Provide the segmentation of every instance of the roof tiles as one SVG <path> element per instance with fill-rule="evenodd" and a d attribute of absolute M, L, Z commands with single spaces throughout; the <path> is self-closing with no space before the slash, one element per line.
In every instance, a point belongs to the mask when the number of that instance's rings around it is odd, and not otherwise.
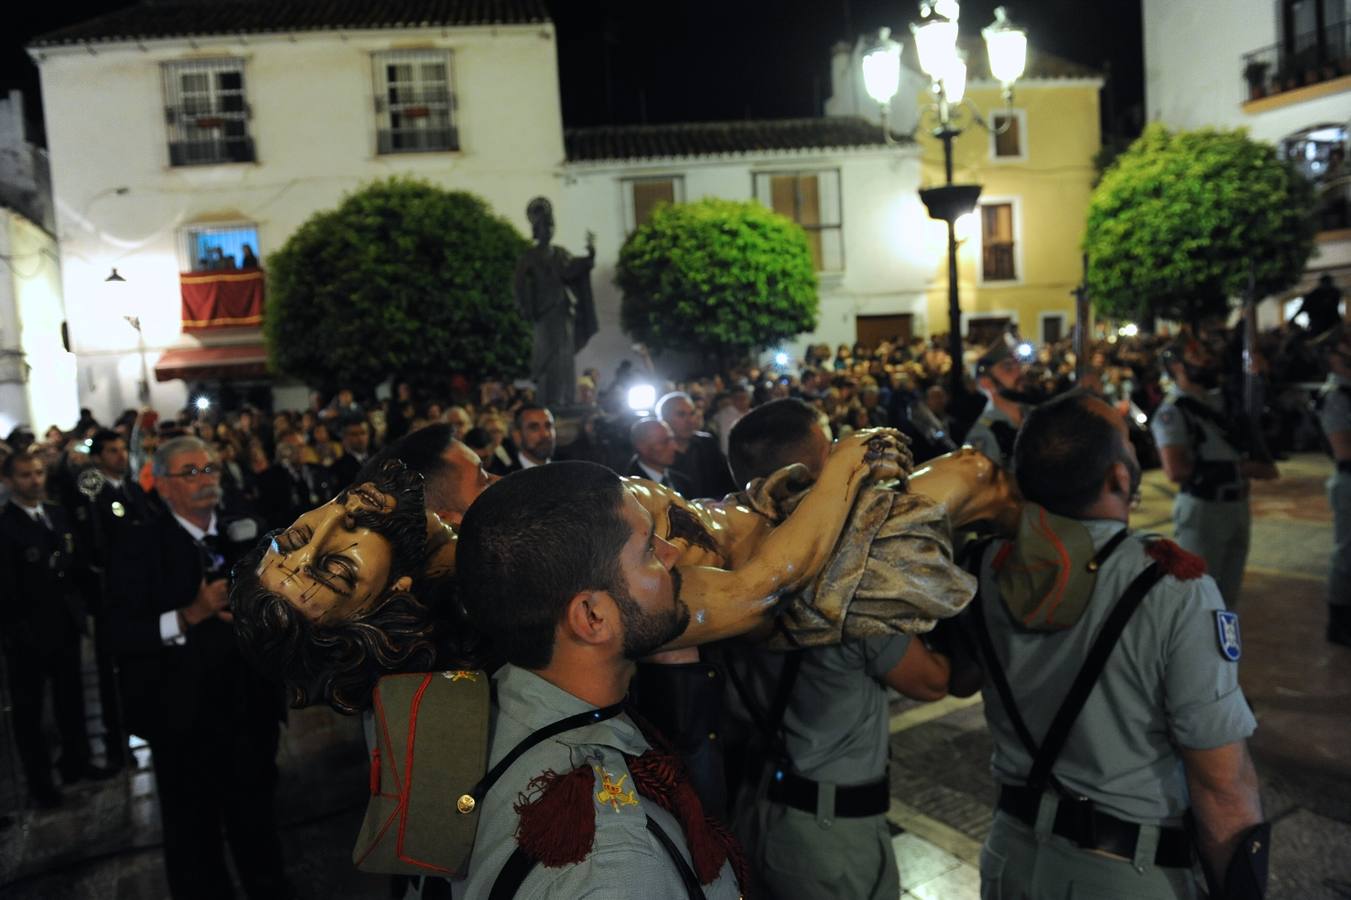
<path fill-rule="evenodd" d="M 667 124 L 663 125 L 609 126 L 565 130 L 566 160 L 573 162 L 731 155 L 764 152 L 885 146 L 881 126 L 856 117 L 813 118 Z M 910 142 L 905 137 L 896 140 Z"/>

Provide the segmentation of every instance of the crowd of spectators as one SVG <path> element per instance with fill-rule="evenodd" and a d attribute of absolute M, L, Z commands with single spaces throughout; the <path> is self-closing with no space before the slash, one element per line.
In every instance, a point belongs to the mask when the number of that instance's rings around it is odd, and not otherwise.
<path fill-rule="evenodd" d="M 577 382 L 577 406 L 584 414 L 560 425 L 554 458 L 590 459 L 625 472 L 634 454 L 630 426 L 655 410 L 633 410 L 628 399 L 632 387 L 649 384 L 653 399 L 674 391 L 687 395 L 693 407 L 693 429 L 715 435 L 725 456 L 729 428 L 751 407 L 782 397 L 797 397 L 817 407 L 837 439 L 863 427 L 893 426 L 912 438 L 917 459 L 930 458 L 957 447 L 985 403 L 970 374 L 983 347 L 968 339 L 964 349 L 962 389 L 954 398 L 946 334 L 906 341 L 882 341 L 877 347 L 814 345 L 801 360 L 667 381 L 627 362 L 608 380 L 591 368 Z M 171 417 L 129 409 L 108 426 L 127 437 L 134 475 L 146 490 L 154 486 L 149 460 L 157 443 L 176 434 L 195 434 L 213 446 L 219 456 L 227 502 L 245 504 L 275 527 L 347 485 L 368 453 L 408 432 L 435 422 L 448 422 L 492 471 L 516 469 L 517 412 L 535 401 L 529 385 L 488 379 L 477 384 L 461 381 L 443 395 L 425 395 L 401 380 L 383 402 L 343 388 L 326 397 L 315 391 L 308 409 L 266 412 L 250 407 L 227 411 L 192 406 Z M 1028 398 L 1047 398 L 1081 384 L 1121 410 L 1143 445 L 1149 441 L 1144 425 L 1162 399 L 1165 385 L 1158 355 L 1172 334 L 1113 335 L 1094 342 L 1079 378 L 1070 338 L 1038 346 L 1021 344 Z M 1264 424 L 1271 448 L 1279 453 L 1318 447 L 1318 430 L 1309 409 L 1309 386 L 1323 377 L 1304 328 L 1285 326 L 1260 334 L 1258 360 L 1267 382 Z M 86 464 L 89 440 L 101 425 L 84 409 L 80 421 L 68 431 L 53 424 L 39 437 L 24 425 L 14 429 L 0 446 L 0 456 L 29 446 L 46 461 L 54 501 L 73 489 L 73 474 Z M 1242 391 L 1242 328 L 1212 331 L 1228 365 L 1227 391 Z"/>

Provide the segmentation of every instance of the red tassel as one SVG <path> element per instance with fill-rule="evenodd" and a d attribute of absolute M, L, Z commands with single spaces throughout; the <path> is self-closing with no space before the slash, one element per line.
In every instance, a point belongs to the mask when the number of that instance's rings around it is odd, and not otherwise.
<path fill-rule="evenodd" d="M 379 795 L 381 780 L 381 758 L 378 746 L 372 752 L 369 775 L 369 787 L 371 795 Z"/>
<path fill-rule="evenodd" d="M 595 788 L 595 776 L 590 766 L 581 766 L 561 776 L 551 770 L 533 778 L 513 808 L 519 816 L 516 834 L 517 844 L 532 858 L 547 867 L 558 867 L 581 862 L 591 853 L 595 836 L 595 804 L 591 795 Z"/>
<path fill-rule="evenodd" d="M 1165 572 L 1180 580 L 1193 580 L 1206 573 L 1206 564 L 1204 558 L 1185 550 L 1173 541 L 1165 539 L 1159 539 L 1149 543 L 1146 551 L 1149 556 L 1161 564 Z"/>
<path fill-rule="evenodd" d="M 683 763 L 674 755 L 649 751 L 638 757 L 625 757 L 638 792 L 656 803 L 676 818 L 681 826 L 696 874 L 701 884 L 711 884 L 718 876 L 724 863 L 732 858 L 738 883 L 744 885 L 743 873 L 736 870 L 735 857 L 740 855 L 740 850 L 731 834 L 705 815 L 697 793 L 683 771 Z"/>

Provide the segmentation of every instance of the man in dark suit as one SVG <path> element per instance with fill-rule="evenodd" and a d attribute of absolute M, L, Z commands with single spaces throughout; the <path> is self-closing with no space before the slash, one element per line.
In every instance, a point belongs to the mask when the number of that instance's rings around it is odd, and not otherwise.
<path fill-rule="evenodd" d="M 290 432 L 278 440 L 273 464 L 258 477 L 258 509 L 269 529 L 284 528 L 305 512 L 326 502 L 336 493 L 333 470 L 302 462 L 303 440 L 297 432 Z"/>
<path fill-rule="evenodd" d="M 370 446 L 371 430 L 366 418 L 356 416 L 346 419 L 341 426 L 341 442 L 344 453 L 333 464 L 330 469 L 332 480 L 331 486 L 334 492 L 344 489 L 352 484 L 361 468 L 370 456 Z"/>
<path fill-rule="evenodd" d="M 669 425 L 659 419 L 647 418 L 639 421 L 631 427 L 630 438 L 636 452 L 624 474 L 650 480 L 671 488 L 686 497 L 691 496 L 692 484 L 688 478 L 672 467 L 676 453 L 675 439 Z"/>
<path fill-rule="evenodd" d="M 293 896 L 284 874 L 274 808 L 278 723 L 284 714 L 281 689 L 244 666 L 232 633 L 226 581 L 232 563 L 256 543 L 261 530 L 256 519 L 218 517 L 219 465 L 203 441 L 187 436 L 164 441 L 155 453 L 156 502 L 146 520 L 122 530 L 110 559 L 107 602 L 110 635 L 118 660 L 128 729 L 148 740 L 153 757 L 163 825 L 165 864 L 173 900 L 209 900 L 234 896 L 221 842 L 222 826 L 247 896 L 260 900 Z"/>
<path fill-rule="evenodd" d="M 488 467 L 491 474 L 504 475 L 551 462 L 556 449 L 555 423 L 553 414 L 545 407 L 535 404 L 525 404 L 516 411 L 510 433 L 510 439 L 513 447 L 510 465 L 504 465 L 496 460 Z"/>
<path fill-rule="evenodd" d="M 99 694 L 104 726 L 104 744 L 107 764 L 114 772 L 124 765 L 127 756 L 126 739 L 112 653 L 109 647 L 108 626 L 103 599 L 109 554 L 116 535 L 125 527 L 144 520 L 148 511 L 148 498 L 139 484 L 129 477 L 129 449 L 125 438 L 115 430 L 103 429 L 95 433 L 90 443 L 90 459 L 105 480 L 98 494 L 91 499 L 81 494 L 73 511 L 82 546 L 87 548 L 88 570 L 86 598 L 95 622 L 95 651 L 99 682 Z"/>
<path fill-rule="evenodd" d="M 2 469 L 11 497 L 0 515 L 0 631 L 12 695 L 15 739 L 28 784 L 31 801 L 40 808 L 56 808 L 63 800 L 53 782 L 50 752 L 41 726 L 45 687 L 50 681 L 62 748 L 60 767 L 65 785 L 86 777 L 102 777 L 109 773 L 90 765 L 80 670 L 80 637 L 85 625 L 74 534 L 62 508 L 44 501 L 47 475 L 41 458 L 23 450 L 6 458 Z"/>
<path fill-rule="evenodd" d="M 682 392 L 672 392 L 663 396 L 656 405 L 657 416 L 669 425 L 675 438 L 676 454 L 672 467 L 688 479 L 692 493 L 686 494 L 687 498 L 721 498 L 737 489 L 731 477 L 727 462 L 719 446 L 718 439 L 709 433 L 698 430 L 699 416 L 690 396 Z"/>

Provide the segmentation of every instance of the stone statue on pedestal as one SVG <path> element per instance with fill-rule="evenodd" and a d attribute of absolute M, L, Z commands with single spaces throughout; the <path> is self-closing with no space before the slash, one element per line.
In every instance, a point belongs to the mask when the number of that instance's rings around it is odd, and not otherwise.
<path fill-rule="evenodd" d="M 594 235 L 587 233 L 587 255 L 576 258 L 563 248 L 550 245 L 555 230 L 552 206 L 546 198 L 538 197 L 528 203 L 527 216 L 531 224 L 534 243 L 518 260 L 515 275 L 515 295 L 521 314 L 533 324 L 533 346 L 531 358 L 531 376 L 537 387 L 536 402 L 554 409 L 573 404 L 576 381 L 574 357 L 599 329 L 589 277 L 595 260 Z"/>

